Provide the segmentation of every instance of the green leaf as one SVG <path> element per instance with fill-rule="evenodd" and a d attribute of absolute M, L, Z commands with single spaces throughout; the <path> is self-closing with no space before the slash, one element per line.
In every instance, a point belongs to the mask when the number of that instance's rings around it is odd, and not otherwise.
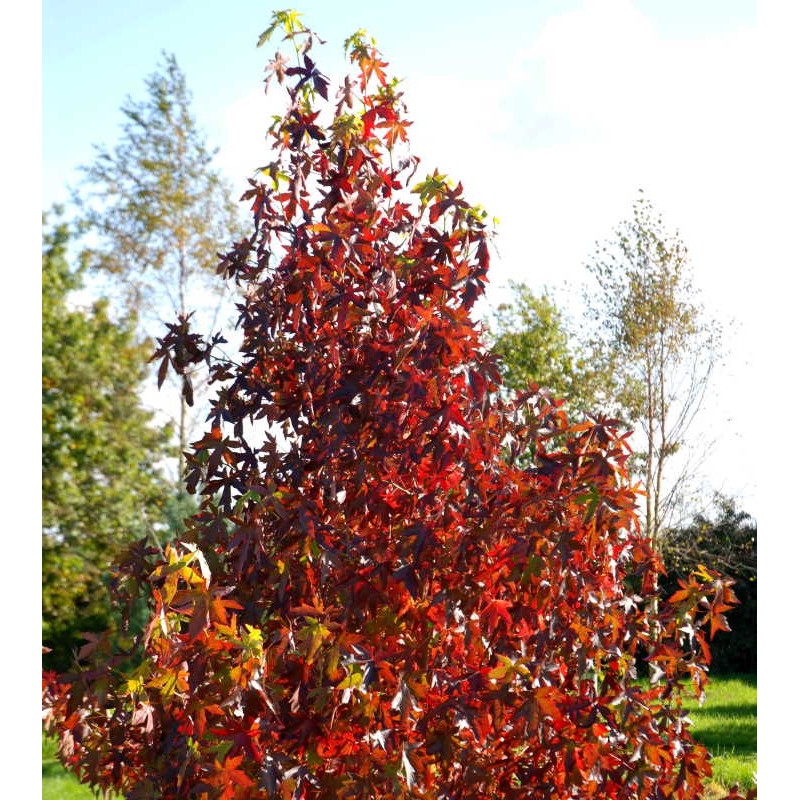
<path fill-rule="evenodd" d="M 356 688 L 362 685 L 363 675 L 359 670 L 355 670 L 346 676 L 336 687 L 336 689 L 340 690 Z"/>

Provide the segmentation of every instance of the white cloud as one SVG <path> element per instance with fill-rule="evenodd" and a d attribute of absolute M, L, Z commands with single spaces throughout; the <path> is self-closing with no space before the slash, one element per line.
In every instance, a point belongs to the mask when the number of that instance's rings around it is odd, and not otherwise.
<path fill-rule="evenodd" d="M 258 87 L 237 99 L 223 109 L 217 121 L 218 132 L 216 139 L 220 144 L 216 161 L 218 168 L 234 182 L 234 193 L 238 198 L 247 186 L 246 181 L 256 170 L 269 162 L 271 158 L 266 139 L 266 133 L 272 121 L 272 115 L 283 113 L 284 109 L 278 92 L 271 92 L 266 96 L 262 87 Z"/>
<path fill-rule="evenodd" d="M 455 95 L 469 97 L 463 113 L 454 115 L 457 104 L 448 102 L 445 114 L 436 106 L 453 91 L 447 77 L 417 82 L 413 98 L 427 112 L 414 143 L 447 155 L 450 170 L 502 221 L 498 242 L 502 258 L 494 264 L 493 279 L 500 284 L 511 278 L 528 280 L 533 286 L 567 280 L 573 287 L 584 278 L 582 266 L 596 239 L 604 238 L 626 213 L 638 187 L 643 187 L 672 227 L 680 229 L 692 255 L 696 282 L 711 313 L 727 322 L 735 317 L 738 326 L 727 326 L 729 357 L 718 373 L 717 391 L 704 426 L 717 441 L 715 453 L 705 465 L 713 486 L 742 495 L 753 510 L 755 486 L 747 455 L 755 445 L 739 389 L 754 365 L 754 333 L 761 323 L 752 298 L 753 269 L 762 245 L 757 219 L 762 198 L 754 189 L 758 167 L 754 147 L 760 123 L 755 30 L 747 29 L 684 40 L 662 38 L 653 23 L 628 0 L 588 1 L 580 9 L 551 18 L 527 50 L 512 57 L 499 79 L 456 88 Z M 579 305 L 579 292 L 571 292 L 575 308 Z"/>
<path fill-rule="evenodd" d="M 659 78 L 653 67 L 652 55 L 659 45 L 655 30 L 644 16 L 625 0 L 589 0 L 582 8 L 550 19 L 527 55 L 533 60 L 540 62 L 543 68 L 543 88 L 541 102 L 545 110 L 593 120 L 608 118 L 609 111 L 627 117 L 631 115 L 639 101 Z"/>

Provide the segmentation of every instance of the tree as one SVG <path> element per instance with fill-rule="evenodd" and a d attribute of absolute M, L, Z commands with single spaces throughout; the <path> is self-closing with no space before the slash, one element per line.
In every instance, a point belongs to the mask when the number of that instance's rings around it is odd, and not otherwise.
<path fill-rule="evenodd" d="M 70 662 L 69 653 L 80 632 L 103 631 L 111 625 L 112 615 L 106 584 L 109 566 L 124 544 L 150 533 L 161 519 L 161 506 L 168 490 L 154 463 L 166 455 L 167 433 L 152 426 L 152 416 L 142 408 L 137 397 L 151 346 L 134 338 L 135 318 L 111 319 L 107 301 L 99 300 L 86 310 L 71 307 L 70 294 L 81 287 L 81 274 L 69 268 L 67 257 L 69 234 L 65 224 L 57 223 L 43 233 L 42 272 L 42 408 L 43 640 L 54 651 L 44 661 L 63 670 Z"/>
<path fill-rule="evenodd" d="M 571 412 L 576 415 L 586 415 L 603 408 L 602 390 L 605 384 L 605 370 L 593 367 L 588 359 L 582 355 L 576 338 L 569 333 L 561 312 L 546 292 L 537 296 L 525 283 L 511 282 L 513 301 L 497 306 L 488 325 L 489 336 L 492 348 L 499 358 L 504 385 L 510 389 L 525 392 L 532 383 L 546 389 L 555 397 L 566 401 Z"/>
<path fill-rule="evenodd" d="M 221 305 L 220 282 L 214 277 L 219 251 L 233 238 L 244 233 L 230 194 L 230 188 L 212 166 L 214 151 L 210 151 L 191 111 L 191 97 L 186 80 L 173 55 L 164 54 L 164 64 L 146 80 L 147 97 L 139 102 L 128 98 L 121 108 L 125 120 L 120 141 L 113 150 L 98 146 L 95 161 L 85 168 L 84 194 L 77 197 L 84 227 L 94 235 L 83 256 L 94 270 L 112 277 L 122 289 L 129 308 L 137 311 L 151 333 L 165 320 L 209 304 L 208 296 L 217 296 L 208 309 L 215 320 Z M 188 411 L 194 400 L 183 385 L 177 418 L 180 476 L 183 470 L 183 456 L 191 427 Z"/>
<path fill-rule="evenodd" d="M 62 758 L 88 781 L 137 798 L 338 798 L 699 797 L 709 763 L 706 751 L 692 741 L 680 701 L 682 680 L 704 685 L 708 621 L 714 632 L 731 597 L 725 580 L 691 575 L 673 599 L 656 604 L 659 561 L 635 523 L 636 494 L 626 482 L 626 443 L 605 419 L 570 427 L 563 412 L 541 395 L 527 393 L 530 420 L 501 398 L 497 359 L 485 350 L 470 314 L 485 285 L 489 253 L 483 212 L 464 201 L 461 188 L 437 172 L 414 184 L 416 161 L 405 152 L 408 123 L 400 93 L 375 45 L 360 32 L 346 41 L 356 74 L 328 104 L 328 82 L 309 54 L 315 39 L 293 12 L 277 12 L 262 42 L 280 27 L 296 52 L 295 66 L 279 52 L 269 66 L 269 78 L 286 83 L 290 108 L 271 128 L 275 159 L 265 170 L 274 179 L 249 190 L 257 230 L 222 259 L 223 274 L 246 287 L 240 311 L 241 345 L 236 362 L 211 358 L 211 346 L 179 319 L 160 340 L 159 356 L 181 372 L 205 361 L 217 388 L 206 434 L 193 445 L 186 482 L 203 497 L 200 510 L 164 556 L 141 542 L 120 565 L 120 592 L 150 595 L 152 620 L 132 651 L 113 654 L 104 641 L 86 656 L 85 671 L 69 678 L 44 675 L 46 721 L 60 734 Z M 522 468 L 502 456 L 508 442 L 517 452 L 535 445 L 541 466 Z M 651 685 L 636 682 L 633 663 L 640 652 L 652 665 Z M 115 666 L 123 658 L 131 664 L 120 677 Z"/>
<path fill-rule="evenodd" d="M 691 473 L 688 463 L 669 481 L 667 466 L 678 452 L 690 451 L 689 431 L 704 398 L 718 351 L 718 330 L 715 322 L 706 316 L 691 283 L 687 248 L 677 233 L 669 233 L 651 203 L 642 195 L 633 203 L 632 218 L 619 224 L 610 240 L 598 245 L 588 269 L 596 281 L 595 290 L 586 293 L 586 303 L 590 318 L 596 325 L 597 337 L 589 343 L 615 383 L 614 395 L 623 415 L 634 424 L 644 443 L 635 471 L 642 476 L 645 490 L 645 528 L 648 536 L 658 546 L 661 531 L 670 523 L 681 499 L 681 492 Z"/>

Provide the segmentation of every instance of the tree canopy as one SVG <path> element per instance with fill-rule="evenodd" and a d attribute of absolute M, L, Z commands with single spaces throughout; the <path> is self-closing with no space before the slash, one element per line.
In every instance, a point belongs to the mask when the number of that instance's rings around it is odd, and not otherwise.
<path fill-rule="evenodd" d="M 43 639 L 54 651 L 45 662 L 65 668 L 81 631 L 102 631 L 113 622 L 105 577 L 121 546 L 147 534 L 161 518 L 161 508 L 167 491 L 156 465 L 166 455 L 167 432 L 152 425 L 152 415 L 142 408 L 138 395 L 151 345 L 135 339 L 135 318 L 112 319 L 107 302 L 101 299 L 85 309 L 73 306 L 70 294 L 81 287 L 81 273 L 68 265 L 69 232 L 66 224 L 55 221 L 43 233 L 42 272 L 42 429 Z"/>
<path fill-rule="evenodd" d="M 576 418 L 605 410 L 607 403 L 604 393 L 608 388 L 607 371 L 601 366 L 594 365 L 583 349 L 579 337 L 569 330 L 563 314 L 547 292 L 537 294 L 525 283 L 513 282 L 509 285 L 512 292 L 511 301 L 499 305 L 493 312 L 488 323 L 489 337 L 493 351 L 498 355 L 504 385 L 511 390 L 526 391 L 533 383 L 545 389 L 555 397 L 566 402 L 568 410 Z"/>

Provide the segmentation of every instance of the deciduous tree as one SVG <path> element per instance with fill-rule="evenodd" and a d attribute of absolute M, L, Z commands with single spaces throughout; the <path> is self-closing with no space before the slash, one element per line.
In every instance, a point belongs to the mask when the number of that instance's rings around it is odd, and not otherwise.
<path fill-rule="evenodd" d="M 169 490 L 155 466 L 166 454 L 167 432 L 153 427 L 151 415 L 142 408 L 138 397 L 151 345 L 135 339 L 133 318 L 112 319 L 107 302 L 102 300 L 85 309 L 71 305 L 71 293 L 81 287 L 81 273 L 69 267 L 67 248 L 70 235 L 65 224 L 57 222 L 44 231 L 42 259 L 42 412 L 43 640 L 55 652 L 44 660 L 52 666 L 68 667 L 72 648 L 80 645 L 79 632 L 105 630 L 111 623 L 111 608 L 106 584 L 109 567 L 123 545 L 147 534 L 162 518 L 161 506 Z"/>
<path fill-rule="evenodd" d="M 575 418 L 603 410 L 607 404 L 604 392 L 609 386 L 605 369 L 592 363 L 582 351 L 579 338 L 569 331 L 563 315 L 548 293 L 536 294 L 525 283 L 511 282 L 511 302 L 502 303 L 492 312 L 488 325 L 489 337 L 493 351 L 499 356 L 504 386 L 511 390 L 526 391 L 533 383 L 547 390 L 555 397 L 566 401 L 569 410 Z"/>
<path fill-rule="evenodd" d="M 97 147 L 95 160 L 84 168 L 85 179 L 77 198 L 84 226 L 91 234 L 83 257 L 93 269 L 111 277 L 122 291 L 129 308 L 137 312 L 144 330 L 152 336 L 164 321 L 193 311 L 205 312 L 208 325 L 218 316 L 222 303 L 221 283 L 214 277 L 219 251 L 244 230 L 227 184 L 213 165 L 213 155 L 191 111 L 191 96 L 185 76 L 173 55 L 164 54 L 162 66 L 146 80 L 146 97 L 142 100 L 127 99 L 121 108 L 124 118 L 122 134 L 115 148 Z M 176 399 L 175 425 L 178 433 L 179 475 L 192 424 L 188 409 L 194 398 L 184 390 Z"/>
<path fill-rule="evenodd" d="M 687 249 L 679 234 L 668 232 L 661 216 L 642 194 L 633 205 L 632 216 L 619 225 L 610 239 L 598 245 L 588 269 L 597 284 L 585 294 L 587 310 L 596 327 L 596 338 L 590 343 L 615 385 L 611 392 L 623 415 L 634 424 L 642 443 L 634 470 L 642 477 L 645 490 L 645 530 L 652 541 L 658 546 L 660 532 L 667 525 L 679 522 L 672 517 L 701 449 L 699 438 L 690 438 L 691 426 L 703 402 L 718 351 L 718 325 L 706 314 L 692 285 Z M 691 455 L 694 447 L 695 463 L 687 460 L 669 476 L 668 464 L 675 465 L 675 454 Z"/>
<path fill-rule="evenodd" d="M 660 562 L 637 528 L 634 493 L 625 478 L 626 440 L 605 419 L 570 427 L 562 411 L 535 393 L 522 397 L 532 413 L 497 399 L 500 381 L 496 359 L 484 349 L 470 314 L 486 283 L 489 253 L 483 213 L 465 201 L 461 186 L 435 172 L 414 183 L 416 160 L 404 152 L 409 123 L 400 92 L 375 44 L 359 33 L 346 42 L 356 73 L 329 102 L 328 80 L 309 55 L 315 38 L 292 12 L 279 12 L 262 39 L 280 29 L 295 50 L 291 61 L 279 52 L 269 66 L 269 78 L 287 84 L 289 111 L 270 128 L 275 157 L 267 185 L 254 182 L 248 193 L 257 229 L 222 260 L 223 274 L 247 289 L 240 308 L 241 346 L 236 363 L 212 359 L 207 344 L 180 319 L 160 341 L 159 355 L 181 371 L 207 360 L 217 389 L 206 434 L 194 444 L 186 481 L 203 496 L 201 509 L 164 557 L 141 542 L 120 566 L 121 594 L 149 593 L 153 618 L 131 652 L 113 654 L 99 641 L 80 675 L 44 677 L 48 726 L 60 733 L 62 758 L 89 782 L 118 789 L 129 798 L 471 798 L 698 798 L 709 757 L 691 738 L 678 687 L 688 678 L 701 690 L 708 653 L 704 623 L 718 628 L 731 595 L 725 580 L 692 575 L 671 600 L 655 604 Z M 524 469 L 503 457 L 506 444 L 518 450 L 536 447 L 537 466 Z M 646 657 L 653 672 L 649 686 L 635 680 L 635 656 Z M 131 664 L 120 679 L 116 667 L 125 659 Z"/>

